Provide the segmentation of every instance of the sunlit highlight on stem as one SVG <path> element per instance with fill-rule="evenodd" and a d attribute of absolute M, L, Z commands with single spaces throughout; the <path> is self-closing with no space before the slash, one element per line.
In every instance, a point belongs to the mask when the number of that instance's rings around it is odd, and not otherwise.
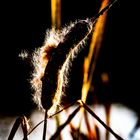
<path fill-rule="evenodd" d="M 88 55 L 89 56 L 85 57 L 84 64 L 84 74 L 82 90 L 81 99 L 85 104 L 86 102 L 87 96 L 90 88 L 91 86 L 93 75 L 95 68 L 98 55 L 100 48 L 103 35 L 105 23 L 106 21 L 107 12 L 106 12 L 101 16 L 99 17 L 95 25 L 94 30 L 91 41 Z M 100 10 L 104 8 L 108 3 L 109 2 L 108 0 L 104 0 L 101 5 Z M 85 109 L 81 108 L 81 121 L 82 119 L 82 118 L 84 110 Z M 92 59 L 94 53 L 94 62 L 92 62 Z M 95 134 L 95 138 L 96 136 L 97 138 L 96 133 L 93 133 Z M 96 48 L 96 53 L 95 50 L 95 46 Z M 90 68 L 91 65 L 91 70 Z"/>
<path fill-rule="evenodd" d="M 61 0 L 51 0 L 51 16 L 52 26 L 53 26 L 59 29 L 61 25 Z"/>
<path fill-rule="evenodd" d="M 84 64 L 84 77 L 83 81 L 82 94 L 81 100 L 84 102 L 86 102 L 87 95 L 91 85 L 93 75 L 93 71 L 94 72 L 97 59 L 98 51 L 94 52 L 96 46 L 96 50 L 99 50 L 100 48 L 103 35 L 104 29 L 107 13 L 106 11 L 102 16 L 101 15 L 96 23 L 92 38 L 89 51 L 88 55 L 85 59 Z M 102 9 L 107 5 L 109 1 L 108 0 L 104 0 L 101 5 L 101 8 L 99 9 Z M 92 61 L 92 57 L 95 52 L 95 58 L 93 63 L 90 61 Z M 91 70 L 89 69 L 92 64 Z"/>

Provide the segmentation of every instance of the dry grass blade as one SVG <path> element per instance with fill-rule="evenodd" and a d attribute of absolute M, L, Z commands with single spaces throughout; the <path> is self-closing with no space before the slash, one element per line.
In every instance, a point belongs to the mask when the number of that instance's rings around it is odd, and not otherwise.
<path fill-rule="evenodd" d="M 21 126 L 23 131 L 23 136 L 24 136 L 23 140 L 28 140 L 27 135 L 28 137 L 28 122 L 26 117 L 24 116 L 23 115 L 22 120 Z"/>
<path fill-rule="evenodd" d="M 84 112 L 85 124 L 86 124 L 87 130 L 87 135 L 89 139 L 96 139 L 97 140 L 96 133 L 93 129 L 94 133 L 93 133 L 91 128 L 90 125 L 87 112 L 85 110 Z M 92 122 L 91 121 L 91 123 L 92 123 Z M 94 126 L 94 123 L 93 124 Z"/>
<path fill-rule="evenodd" d="M 26 117 L 24 116 L 20 117 L 18 117 L 15 122 L 9 135 L 8 140 L 13 140 L 14 137 L 21 123 L 21 125 L 22 129 L 24 138 L 22 139 L 24 140 L 28 140 L 27 136 L 28 130 L 28 122 Z"/>
<path fill-rule="evenodd" d="M 87 114 L 86 110 L 85 112 L 84 110 L 84 116 L 86 124 L 87 130 L 88 130 L 88 134 L 87 134 L 90 138 L 91 134 L 91 130 L 88 117 Z"/>
<path fill-rule="evenodd" d="M 87 97 L 89 90 L 91 86 L 92 81 L 94 72 L 96 67 L 97 61 L 99 55 L 100 47 L 101 49 L 101 44 L 103 37 L 103 35 L 105 27 L 106 20 L 107 16 L 107 12 L 106 11 L 102 16 L 100 16 L 96 22 L 94 31 L 92 37 L 91 41 L 88 55 L 85 59 L 84 64 L 84 75 L 82 91 L 82 95 L 81 100 L 84 102 L 86 102 Z M 100 8 L 100 11 L 103 11 L 101 10 L 105 8 L 103 7 L 108 7 L 107 10 L 110 6 L 111 4 L 111 7 L 113 3 L 117 1 L 111 1 L 109 4 L 109 0 L 104 0 L 104 2 L 103 0 Z M 109 122 L 109 115 L 111 115 L 106 112 L 107 123 L 108 127 L 110 125 Z M 106 130 L 106 140 L 108 140 L 109 134 L 108 130 L 107 132 Z M 94 54 L 94 62 L 92 62 L 92 58 Z M 105 107 L 106 109 L 106 106 Z"/>
<path fill-rule="evenodd" d="M 119 140 L 125 140 L 122 138 L 117 134 L 108 126 L 93 112 L 84 102 L 80 101 L 82 105 L 84 108 L 85 110 L 86 108 L 86 112 L 87 111 L 98 121 L 104 126 L 106 130 L 107 130 L 112 134 Z"/>
<path fill-rule="evenodd" d="M 90 46 L 88 55 L 85 59 L 84 64 L 84 76 L 83 80 L 82 95 L 81 100 L 84 102 L 86 102 L 87 95 L 89 91 L 91 84 L 93 76 L 93 75 L 95 68 L 98 56 L 98 55 L 100 48 L 103 35 L 104 29 L 105 24 L 106 20 L 107 13 L 104 13 L 104 15 L 100 16 L 97 21 L 95 25 L 94 31 L 92 37 Z M 102 2 L 101 7 L 100 9 L 104 9 L 108 4 L 108 0 L 106 0 Z M 92 58 L 94 53 L 95 53 L 94 63 L 93 61 L 92 63 Z M 94 52 L 95 49 L 96 46 L 96 52 Z M 90 67 L 91 65 L 91 69 L 90 71 Z"/>
<path fill-rule="evenodd" d="M 99 11 L 100 12 L 96 14 L 92 19 L 92 20 L 94 23 L 97 19 L 98 21 L 99 16 L 103 14 L 111 8 L 115 3 L 116 2 L 119 0 L 111 0 L 107 6 Z"/>
<path fill-rule="evenodd" d="M 70 133 L 72 138 L 74 139 L 78 139 L 80 136 L 80 132 L 79 128 L 75 128 L 75 127 L 71 122 L 69 123 L 70 129 Z"/>
<path fill-rule="evenodd" d="M 102 140 L 100 138 L 99 129 L 97 125 L 95 125 L 96 138 L 96 140 Z"/>
<path fill-rule="evenodd" d="M 87 99 L 87 97 L 89 92 L 89 88 L 90 89 L 93 77 L 93 74 L 95 70 L 96 65 L 99 52 L 100 49 L 103 36 L 104 29 L 106 21 L 107 13 L 106 11 L 102 16 L 100 16 L 96 22 L 90 45 L 88 55 L 89 56 L 85 57 L 84 64 L 84 72 L 83 83 L 82 90 L 81 99 L 85 104 Z M 109 5 L 109 1 L 108 0 L 104 0 L 103 2 L 102 0 L 101 6 L 99 11 L 100 11 Z M 81 119 L 82 119 L 83 113 L 82 113 L 84 110 L 85 109 L 81 109 Z M 94 54 L 94 62 L 92 62 L 93 56 Z M 89 132 L 90 134 L 90 131 Z"/>
<path fill-rule="evenodd" d="M 57 130 L 55 134 L 49 139 L 51 140 L 55 140 L 59 135 L 63 128 L 70 123 L 70 122 L 74 117 L 80 109 L 82 107 L 80 106 L 78 107 L 74 110 L 74 111 L 68 118 L 65 123 L 60 126 Z"/>
<path fill-rule="evenodd" d="M 48 117 L 51 118 L 55 116 L 68 108 L 78 102 L 76 101 L 70 104 L 71 105 L 66 106 L 62 109 L 54 114 Z M 30 135 L 38 126 L 44 122 L 44 120 L 40 121 L 33 129 L 32 127 L 32 131 L 31 129 L 29 133 L 28 131 L 28 135 Z"/>
<path fill-rule="evenodd" d="M 110 125 L 110 119 L 111 109 L 111 105 L 108 101 L 108 103 L 105 103 L 104 107 L 105 106 L 106 119 L 106 123 L 109 127 Z M 106 131 L 106 140 L 110 139 L 109 138 L 109 133 L 110 132 Z"/>
<path fill-rule="evenodd" d="M 94 121 L 89 123 L 88 112 L 86 111 L 84 111 L 85 122 L 87 127 L 88 132 L 87 133 L 89 139 L 92 140 L 100 140 L 99 128 L 98 127 L 95 123 L 94 125 Z M 91 129 L 90 125 L 91 127 L 91 123 L 93 123 L 94 127 L 94 129 Z"/>
<path fill-rule="evenodd" d="M 8 140 L 13 140 L 14 137 L 16 132 L 18 129 L 18 128 L 22 121 L 21 117 L 17 118 L 15 122 L 9 135 Z"/>

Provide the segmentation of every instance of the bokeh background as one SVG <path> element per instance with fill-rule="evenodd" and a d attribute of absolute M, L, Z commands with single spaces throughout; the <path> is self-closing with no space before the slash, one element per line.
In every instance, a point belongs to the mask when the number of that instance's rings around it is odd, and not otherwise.
<path fill-rule="evenodd" d="M 33 92 L 30 86 L 29 81 L 32 70 L 30 59 L 23 60 L 18 56 L 22 50 L 26 50 L 29 54 L 36 48 L 42 46 L 47 29 L 51 28 L 51 6 L 50 0 L 42 1 L 35 1 L 31 2 L 22 0 L 17 2 L 12 1 L 2 3 L 3 8 L 4 7 L 1 13 L 1 45 L 1 66 L 0 70 L 1 72 L 0 111 L 0 115 L 9 116 L 25 114 L 29 115 L 36 107 L 32 100 L 32 96 Z M 93 78 L 93 84 L 95 88 L 94 95 L 97 100 L 101 104 L 105 102 L 120 103 L 130 108 L 139 114 L 139 101 L 140 97 L 139 92 L 139 71 L 138 64 L 139 64 L 137 52 L 139 46 L 137 36 L 133 31 L 138 32 L 132 14 L 132 9 L 131 11 L 129 1 L 123 3 L 119 0 L 108 12 L 107 20 L 101 49 L 99 55 L 95 72 Z M 78 19 L 84 19 L 92 17 L 98 12 L 101 1 L 97 0 L 61 0 L 61 25 L 63 26 Z M 71 72 L 71 78 L 66 100 L 69 102 L 76 100 L 80 98 L 82 79 L 82 71 L 83 57 L 87 51 L 83 51 L 74 62 Z M 105 71 L 109 76 L 109 82 L 106 86 L 102 83 L 101 76 Z M 89 100 L 93 95 L 89 94 Z"/>

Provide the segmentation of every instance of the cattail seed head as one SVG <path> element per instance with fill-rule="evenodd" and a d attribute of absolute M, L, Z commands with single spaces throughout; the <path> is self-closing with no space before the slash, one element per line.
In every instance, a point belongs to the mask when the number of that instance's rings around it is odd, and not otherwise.
<path fill-rule="evenodd" d="M 32 74 L 31 85 L 35 92 L 34 96 L 34 100 L 39 106 L 40 107 L 49 110 L 53 104 L 57 104 L 53 106 L 55 106 L 59 105 L 62 93 L 64 93 L 65 86 L 66 86 L 68 82 L 67 75 L 70 63 L 70 59 L 75 57 L 75 54 L 77 54 L 79 48 L 81 48 L 77 46 L 82 46 L 82 43 L 84 43 L 85 39 L 84 39 L 91 29 L 91 27 L 88 21 L 89 20 L 79 20 L 81 21 L 77 21 L 74 23 L 70 24 L 70 26 L 66 27 L 61 31 L 60 30 L 58 31 L 54 28 L 53 28 L 47 32 L 46 37 L 44 44 L 41 48 L 36 49 L 33 54 L 33 58 L 32 62 L 34 67 L 34 73 Z"/>

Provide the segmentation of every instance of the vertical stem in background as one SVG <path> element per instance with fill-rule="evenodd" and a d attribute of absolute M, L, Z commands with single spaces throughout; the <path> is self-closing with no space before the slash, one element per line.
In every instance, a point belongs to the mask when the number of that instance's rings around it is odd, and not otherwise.
<path fill-rule="evenodd" d="M 84 75 L 82 91 L 82 95 L 81 100 L 84 102 L 86 102 L 87 95 L 90 88 L 93 76 L 93 75 L 95 68 L 97 60 L 97 58 L 100 48 L 102 40 L 102 39 L 105 25 L 107 13 L 106 11 L 102 16 L 99 17 L 96 23 L 93 34 L 91 42 L 89 51 L 88 55 L 85 59 L 84 64 Z M 103 9 L 108 3 L 108 0 L 104 0 L 101 5 L 101 8 L 99 9 Z M 94 53 L 95 59 L 94 57 L 94 62 L 92 62 L 92 59 Z M 96 48 L 96 52 L 94 52 L 95 46 Z M 89 69 L 90 67 L 91 65 L 91 69 Z"/>
<path fill-rule="evenodd" d="M 105 108 L 106 118 L 106 122 L 107 126 L 110 126 L 110 116 L 111 106 L 110 102 L 106 102 L 108 103 L 105 103 L 105 106 L 104 104 Z M 106 129 L 106 140 L 109 140 L 109 133 Z"/>
<path fill-rule="evenodd" d="M 61 0 L 51 0 L 51 16 L 52 26 L 57 27 L 55 28 L 59 29 L 61 25 Z"/>
<path fill-rule="evenodd" d="M 82 90 L 81 100 L 85 103 L 86 103 L 87 96 L 90 88 L 91 86 L 93 75 L 97 61 L 98 56 L 101 45 L 102 40 L 103 36 L 104 29 L 106 20 L 107 12 L 106 12 L 101 16 L 99 17 L 95 25 L 94 31 L 92 37 L 89 50 L 88 56 L 85 58 L 84 63 L 84 74 Z M 103 2 L 102 0 L 101 6 L 99 11 L 103 9 L 105 7 L 106 7 L 109 2 L 109 0 L 104 0 Z M 81 108 L 81 118 L 82 120 L 83 112 L 83 108 Z M 92 62 L 93 55 L 94 53 L 94 62 Z M 96 47 L 96 52 L 95 50 Z"/>

